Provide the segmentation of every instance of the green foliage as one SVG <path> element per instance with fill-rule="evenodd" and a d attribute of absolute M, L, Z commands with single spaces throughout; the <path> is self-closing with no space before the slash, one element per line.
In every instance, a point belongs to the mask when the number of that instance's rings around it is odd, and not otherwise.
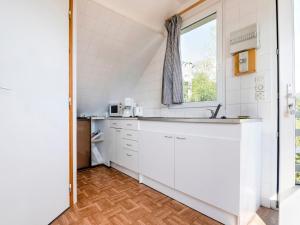
<path fill-rule="evenodd" d="M 207 75 L 203 73 L 198 73 L 196 74 L 195 74 L 193 79 L 192 82 L 192 91 L 191 100 L 192 102 L 207 101 L 212 101 L 216 100 L 216 92 L 217 94 L 216 87 L 216 82 L 209 79 Z"/>
<path fill-rule="evenodd" d="M 296 172 L 296 184 L 300 184 L 300 172 Z"/>
<path fill-rule="evenodd" d="M 194 102 L 213 101 L 217 100 L 217 87 L 215 78 L 216 74 L 215 60 L 210 57 L 209 59 L 203 60 L 196 64 L 196 65 L 190 62 L 184 62 L 183 65 L 184 67 L 188 67 L 190 71 L 187 76 L 183 83 L 184 98 L 185 102 Z"/>
<path fill-rule="evenodd" d="M 300 137 L 296 137 L 296 147 L 298 147 L 299 149 L 300 145 Z"/>

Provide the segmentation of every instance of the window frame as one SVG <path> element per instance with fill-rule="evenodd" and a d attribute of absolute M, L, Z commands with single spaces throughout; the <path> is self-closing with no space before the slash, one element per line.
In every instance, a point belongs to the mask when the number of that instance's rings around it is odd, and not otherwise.
<path fill-rule="evenodd" d="M 213 2 L 209 5 L 205 3 L 200 7 L 191 11 L 191 12 L 183 16 L 182 30 L 183 29 L 215 13 L 216 13 L 216 27 L 217 31 L 216 32 L 217 40 L 216 47 L 217 51 L 216 60 L 216 68 L 217 96 L 217 100 L 215 101 L 188 102 L 185 102 L 179 105 L 174 104 L 169 106 L 169 108 L 205 108 L 217 106 L 219 104 L 224 105 L 225 101 L 224 75 L 223 64 L 223 47 L 222 12 L 222 4 L 219 0 Z"/>

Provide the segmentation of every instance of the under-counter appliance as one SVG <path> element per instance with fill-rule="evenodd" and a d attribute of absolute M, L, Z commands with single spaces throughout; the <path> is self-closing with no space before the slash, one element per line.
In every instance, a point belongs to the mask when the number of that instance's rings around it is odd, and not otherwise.
<path fill-rule="evenodd" d="M 109 110 L 108 110 L 110 118 L 111 117 L 121 117 L 123 114 L 123 108 L 122 103 L 118 103 L 116 104 L 110 104 L 109 106 Z"/>

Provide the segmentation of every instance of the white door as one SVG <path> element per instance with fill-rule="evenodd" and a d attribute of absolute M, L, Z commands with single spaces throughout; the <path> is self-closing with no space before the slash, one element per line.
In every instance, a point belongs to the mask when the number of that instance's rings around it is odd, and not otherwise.
<path fill-rule="evenodd" d="M 174 187 L 174 136 L 170 134 L 156 132 L 144 131 L 140 131 L 140 146 L 141 146 L 139 154 L 140 154 L 140 168 L 142 175 L 144 175 L 170 187 Z"/>
<path fill-rule="evenodd" d="M 299 204 L 300 198 L 300 194 L 295 187 L 296 180 L 295 173 L 295 157 L 296 153 L 295 142 L 296 140 L 295 135 L 296 123 L 295 116 L 297 113 L 297 108 L 295 102 L 295 97 L 299 95 L 300 91 L 299 84 L 299 74 L 300 70 L 299 63 L 299 51 L 300 15 L 300 0 L 278 0 L 279 26 L 279 68 L 280 80 L 279 85 L 280 89 L 280 108 L 279 112 L 280 126 L 280 161 L 279 186 L 280 220 L 280 224 L 286 224 L 293 225 L 299 224 L 299 213 L 300 209 Z"/>
<path fill-rule="evenodd" d="M 18 225 L 47 225 L 60 214 L 69 207 L 68 142 L 68 0 L 32 0 L 20 1 L 0 1 L 0 86 L 0 137 L 0 212 L 1 224 Z"/>

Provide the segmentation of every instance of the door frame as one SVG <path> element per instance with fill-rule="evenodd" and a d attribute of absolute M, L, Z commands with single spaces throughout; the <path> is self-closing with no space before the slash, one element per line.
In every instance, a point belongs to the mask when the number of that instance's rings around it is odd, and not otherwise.
<path fill-rule="evenodd" d="M 74 185 L 73 172 L 74 164 L 73 159 L 74 161 L 73 152 L 73 140 L 74 142 L 73 135 L 74 135 L 73 128 L 73 122 L 74 124 L 73 115 L 74 112 L 73 107 L 73 60 L 73 50 L 74 52 L 73 43 L 73 17 L 74 5 L 73 0 L 69 0 L 69 192 L 70 206 L 71 208 L 74 204 Z"/>

